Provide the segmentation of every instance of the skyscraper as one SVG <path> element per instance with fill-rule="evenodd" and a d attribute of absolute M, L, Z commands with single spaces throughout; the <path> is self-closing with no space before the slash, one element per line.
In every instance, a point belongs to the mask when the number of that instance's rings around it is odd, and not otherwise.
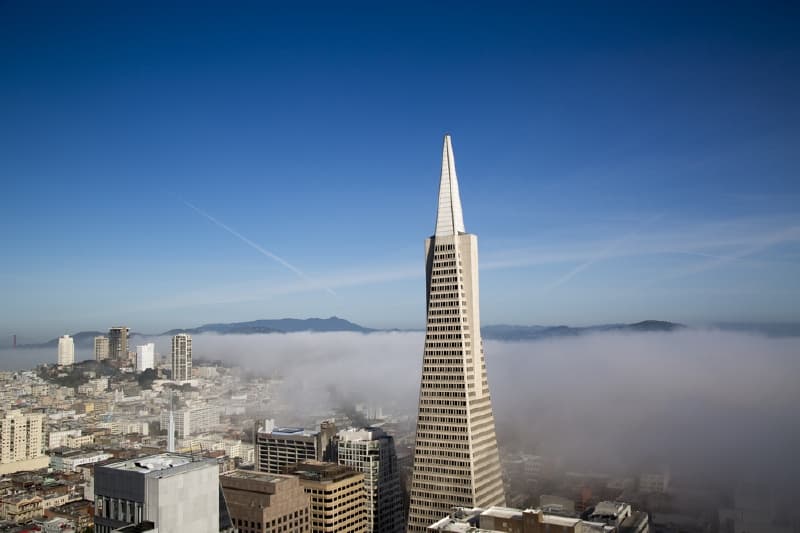
<path fill-rule="evenodd" d="M 63 366 L 72 365 L 74 362 L 74 341 L 72 337 L 68 335 L 63 335 L 58 340 L 58 365 Z"/>
<path fill-rule="evenodd" d="M 366 507 L 367 531 L 378 533 L 402 533 L 405 528 L 400 480 L 393 438 L 379 428 L 371 428 L 342 430 L 338 434 L 338 463 L 362 472 L 364 476 Z"/>
<path fill-rule="evenodd" d="M 122 326 L 116 326 L 109 329 L 108 340 L 109 345 L 108 350 L 108 357 L 113 361 L 117 362 L 127 359 L 128 353 L 128 346 L 129 328 Z"/>
<path fill-rule="evenodd" d="M 408 532 L 419 532 L 449 514 L 453 507 L 487 507 L 505 504 L 505 500 L 480 328 L 477 237 L 465 231 L 450 135 L 444 137 L 437 220 L 434 235 L 425 241 L 427 323 L 419 404 L 408 528 Z"/>
<path fill-rule="evenodd" d="M 172 379 L 175 381 L 187 381 L 191 379 L 192 359 L 192 340 L 191 336 L 185 333 L 174 335 L 172 341 Z"/>
<path fill-rule="evenodd" d="M 137 356 L 136 357 L 136 372 L 144 372 L 145 370 L 154 368 L 154 353 L 155 347 L 154 343 L 148 343 L 146 344 L 137 346 L 136 349 Z"/>
<path fill-rule="evenodd" d="M 95 360 L 99 362 L 105 360 L 109 358 L 109 341 L 108 337 L 102 336 L 96 336 L 94 339 L 94 350 Z"/>

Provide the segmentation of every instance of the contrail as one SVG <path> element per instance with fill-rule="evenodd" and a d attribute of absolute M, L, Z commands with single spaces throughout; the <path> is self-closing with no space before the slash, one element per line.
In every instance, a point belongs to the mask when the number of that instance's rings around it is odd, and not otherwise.
<path fill-rule="evenodd" d="M 185 200 L 182 200 L 185 205 L 215 224 L 225 230 L 239 239 L 263 255 L 277 262 L 293 272 L 298 276 L 306 281 L 313 284 L 313 281 L 304 273 L 296 267 L 284 259 L 264 248 L 199 208 Z M 335 296 L 336 294 L 331 288 L 322 286 L 329 293 Z"/>

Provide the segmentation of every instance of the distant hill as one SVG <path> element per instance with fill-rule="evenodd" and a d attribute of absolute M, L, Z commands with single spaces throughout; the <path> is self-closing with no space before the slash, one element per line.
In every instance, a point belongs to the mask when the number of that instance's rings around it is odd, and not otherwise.
<path fill-rule="evenodd" d="M 667 332 L 685 328 L 685 325 L 670 322 L 653 320 L 647 320 L 631 324 L 612 324 L 582 327 L 558 326 L 537 326 L 491 325 L 482 327 L 481 331 L 484 339 L 517 341 L 518 340 L 534 340 L 546 338 L 569 336 L 575 336 L 589 333 L 600 332 Z"/>
<path fill-rule="evenodd" d="M 307 332 L 351 332 L 368 333 L 382 331 L 402 331 L 394 329 L 386 330 L 371 329 L 338 317 L 333 316 L 328 318 L 317 318 L 299 319 L 295 318 L 265 319 L 243 322 L 206 324 L 198 327 L 172 329 L 159 334 L 145 334 L 132 332 L 131 336 L 146 337 L 171 336 L 179 333 L 200 334 L 205 333 L 226 334 L 261 334 Z M 547 326 L 489 325 L 481 328 L 484 339 L 516 341 L 580 335 L 588 333 L 608 331 L 631 332 L 662 332 L 685 328 L 686 326 L 670 322 L 650 320 L 629 324 L 614 324 L 583 327 L 557 326 Z M 94 336 L 108 334 L 100 331 L 85 331 L 72 334 L 76 347 L 83 348 L 92 348 Z M 18 345 L 18 348 L 55 348 L 58 342 L 56 338 L 43 343 Z M 406 331 L 422 331 L 420 330 L 402 330 Z"/>
<path fill-rule="evenodd" d="M 161 335 L 173 335 L 180 333 L 198 334 L 203 333 L 237 334 L 276 333 L 286 333 L 310 331 L 315 332 L 337 332 L 346 331 L 367 333 L 375 330 L 364 327 L 344 319 L 335 316 L 328 318 L 318 318 L 298 319 L 294 318 L 272 319 L 264 319 L 245 322 L 206 324 L 200 327 L 185 329 L 174 329 L 165 332 Z"/>

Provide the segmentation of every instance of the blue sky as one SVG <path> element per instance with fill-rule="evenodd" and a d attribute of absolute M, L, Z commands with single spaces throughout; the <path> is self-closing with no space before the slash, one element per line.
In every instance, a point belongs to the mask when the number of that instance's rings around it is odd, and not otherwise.
<path fill-rule="evenodd" d="M 24 2 L 0 1 L 0 225 L 2 232 L 0 335 L 34 338 L 122 323 L 146 332 L 210 322 L 293 316 L 342 316 L 372 327 L 418 327 L 424 322 L 423 241 L 433 230 L 442 134 L 452 132 L 467 229 L 480 237 L 483 323 L 587 324 L 656 318 L 697 324 L 719 321 L 793 321 L 800 315 L 800 39 L 795 28 L 800 9 L 793 3 L 403 3 L 286 3 Z M 303 277 L 203 216 L 201 211 L 302 272 Z"/>

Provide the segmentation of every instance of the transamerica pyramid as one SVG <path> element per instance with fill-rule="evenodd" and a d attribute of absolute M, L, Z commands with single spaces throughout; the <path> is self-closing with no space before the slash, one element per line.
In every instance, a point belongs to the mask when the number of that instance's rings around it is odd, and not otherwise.
<path fill-rule="evenodd" d="M 437 220 L 434 235 L 425 240 L 427 325 L 419 403 L 408 528 L 407 532 L 422 532 L 435 522 L 449 515 L 455 507 L 486 507 L 505 504 L 505 500 L 480 328 L 477 237 L 465 231 L 451 138 L 445 134 L 443 148 Z"/>

